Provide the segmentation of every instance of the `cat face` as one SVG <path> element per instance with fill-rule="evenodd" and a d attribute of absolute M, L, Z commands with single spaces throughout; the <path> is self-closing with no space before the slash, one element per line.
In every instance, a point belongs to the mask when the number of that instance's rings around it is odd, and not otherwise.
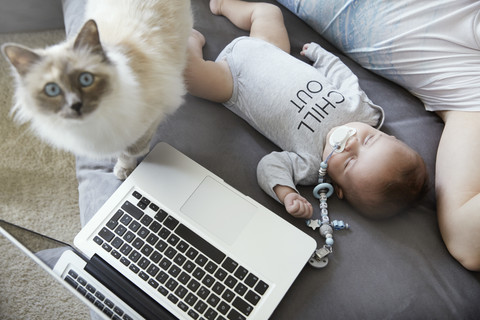
<path fill-rule="evenodd" d="M 78 66 L 78 56 L 71 59 L 66 59 L 63 61 L 52 61 L 48 58 L 44 58 L 30 75 L 25 76 L 29 78 L 25 83 L 29 87 L 28 91 L 32 93 L 32 96 L 39 111 L 46 114 L 54 114 L 60 117 L 71 119 L 80 119 L 85 117 L 94 112 L 98 107 L 102 99 L 109 90 L 109 75 L 101 70 L 109 67 L 96 64 L 82 67 Z M 84 58 L 80 60 L 95 60 L 95 56 L 88 59 Z"/>
<path fill-rule="evenodd" d="M 33 109 L 32 112 L 50 116 L 55 116 L 65 119 L 80 120 L 93 113 L 99 106 L 101 101 L 110 90 L 110 79 L 112 75 L 113 69 L 101 46 L 96 25 L 93 21 L 89 21 L 84 26 L 77 37 L 74 43 L 67 43 L 55 46 L 42 50 L 34 51 L 19 45 L 8 44 L 3 47 L 4 53 L 16 70 L 20 80 L 19 85 L 23 87 L 23 94 L 29 95 L 29 105 L 24 107 Z"/>

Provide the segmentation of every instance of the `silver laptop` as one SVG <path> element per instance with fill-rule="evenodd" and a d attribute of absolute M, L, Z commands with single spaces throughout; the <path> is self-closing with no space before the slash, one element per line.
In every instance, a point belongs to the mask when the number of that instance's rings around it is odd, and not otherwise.
<path fill-rule="evenodd" d="M 220 178 L 165 143 L 159 143 L 122 184 L 74 239 L 74 249 L 41 248 L 27 254 L 40 263 L 48 264 L 54 269 L 50 273 L 60 278 L 70 289 L 104 318 L 125 319 L 268 319 L 316 248 L 316 241 L 250 198 L 231 187 Z M 4 227 L 0 231 L 22 248 L 30 248 Z M 1 222 L 11 228 L 15 227 Z"/>

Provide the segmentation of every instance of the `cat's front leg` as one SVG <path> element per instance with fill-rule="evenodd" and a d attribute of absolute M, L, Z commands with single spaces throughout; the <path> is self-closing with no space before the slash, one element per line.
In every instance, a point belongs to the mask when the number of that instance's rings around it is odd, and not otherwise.
<path fill-rule="evenodd" d="M 145 155 L 149 152 L 149 143 L 145 141 L 142 145 L 138 145 L 138 144 L 134 146 L 129 148 L 119 156 L 115 165 L 113 171 L 116 177 L 121 180 L 124 180 L 130 175 L 137 165 L 137 159 Z"/>
<path fill-rule="evenodd" d="M 137 165 L 137 159 L 145 155 L 149 152 L 150 148 L 150 143 L 155 132 L 156 131 L 157 123 L 155 123 L 146 131 L 144 135 L 133 144 L 120 154 L 114 167 L 114 173 L 117 178 L 121 180 L 124 180 L 130 175 Z"/>
<path fill-rule="evenodd" d="M 132 172 L 135 168 L 137 164 L 137 158 L 138 157 L 129 155 L 122 153 L 118 158 L 113 170 L 114 173 L 117 178 L 121 180 L 125 180 Z"/>

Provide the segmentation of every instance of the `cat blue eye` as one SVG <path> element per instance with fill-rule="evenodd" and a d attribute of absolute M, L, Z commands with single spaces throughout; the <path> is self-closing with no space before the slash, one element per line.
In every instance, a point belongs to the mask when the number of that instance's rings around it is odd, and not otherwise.
<path fill-rule="evenodd" d="M 88 72 L 84 72 L 80 74 L 79 78 L 79 82 L 82 87 L 87 87 L 93 84 L 94 78 L 93 74 L 92 74 Z"/>
<path fill-rule="evenodd" d="M 55 97 L 61 94 L 61 90 L 59 86 L 55 83 L 47 83 L 44 88 L 44 91 L 47 96 L 51 97 Z"/>

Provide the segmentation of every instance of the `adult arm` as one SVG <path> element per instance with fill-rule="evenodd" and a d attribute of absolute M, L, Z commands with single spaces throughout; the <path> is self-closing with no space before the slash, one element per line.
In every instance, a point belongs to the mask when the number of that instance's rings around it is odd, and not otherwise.
<path fill-rule="evenodd" d="M 446 124 L 440 142 L 437 154 L 436 169 L 436 182 L 437 208 L 440 231 L 449 252 L 466 268 L 471 270 L 480 271 L 480 112 L 444 111 L 438 113 Z"/>

